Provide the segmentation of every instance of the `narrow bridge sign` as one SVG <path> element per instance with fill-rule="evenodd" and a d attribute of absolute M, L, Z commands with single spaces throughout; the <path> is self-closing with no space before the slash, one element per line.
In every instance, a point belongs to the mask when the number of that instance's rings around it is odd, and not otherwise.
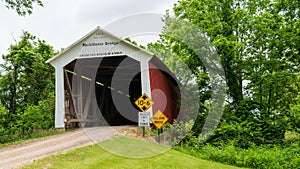
<path fill-rule="evenodd" d="M 156 115 L 152 116 L 151 121 L 159 130 L 168 120 L 168 118 L 159 110 L 154 114 Z"/>

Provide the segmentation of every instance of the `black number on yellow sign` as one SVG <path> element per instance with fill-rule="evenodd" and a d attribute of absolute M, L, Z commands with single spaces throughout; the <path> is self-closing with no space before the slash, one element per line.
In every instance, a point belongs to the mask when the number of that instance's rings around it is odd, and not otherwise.
<path fill-rule="evenodd" d="M 140 110 L 144 112 L 148 110 L 154 103 L 152 101 L 147 95 L 147 94 L 144 93 L 141 97 L 136 100 L 135 103 L 140 109 Z"/>
<path fill-rule="evenodd" d="M 138 105 L 142 105 L 140 106 L 144 105 L 145 101 L 144 103 L 144 100 L 139 100 Z M 147 107 L 148 106 L 152 105 L 151 104 L 149 100 L 146 102 Z"/>

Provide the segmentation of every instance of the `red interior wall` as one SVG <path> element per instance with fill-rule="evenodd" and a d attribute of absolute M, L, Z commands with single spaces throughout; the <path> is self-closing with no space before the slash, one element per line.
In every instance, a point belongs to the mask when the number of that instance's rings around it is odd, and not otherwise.
<path fill-rule="evenodd" d="M 178 108 L 177 103 L 176 103 L 178 98 L 176 90 L 174 85 L 157 67 L 153 64 L 149 62 L 150 82 L 152 99 L 154 103 L 152 107 L 153 111 L 153 113 L 155 113 L 159 110 L 163 112 L 168 118 L 168 122 L 172 124 L 174 118 L 175 120 L 178 114 Z M 152 92 L 156 89 L 158 89 L 162 91 L 166 97 L 165 101 L 165 97 L 161 97 L 159 93 L 155 92 Z"/>

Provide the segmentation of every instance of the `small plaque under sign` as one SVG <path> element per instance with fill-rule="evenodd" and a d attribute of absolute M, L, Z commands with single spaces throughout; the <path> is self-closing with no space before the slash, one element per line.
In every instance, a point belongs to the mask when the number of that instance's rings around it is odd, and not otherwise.
<path fill-rule="evenodd" d="M 142 127 L 146 126 L 150 126 L 150 112 L 139 112 L 139 117 L 138 126 L 142 126 Z"/>

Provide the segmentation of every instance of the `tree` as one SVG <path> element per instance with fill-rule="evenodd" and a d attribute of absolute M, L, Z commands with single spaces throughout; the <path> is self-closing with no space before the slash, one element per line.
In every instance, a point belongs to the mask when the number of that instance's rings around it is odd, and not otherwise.
<path fill-rule="evenodd" d="M 295 104 L 291 104 L 291 117 L 292 119 L 290 123 L 292 129 L 297 132 L 300 133 L 300 93 L 299 91 L 297 98 L 296 97 L 296 102 Z"/>
<path fill-rule="evenodd" d="M 28 134 L 32 134 L 32 131 L 53 128 L 54 126 L 54 113 L 53 115 L 55 105 L 54 92 L 50 92 L 48 97 L 44 100 L 39 101 L 38 105 L 36 105 L 28 106 L 24 112 L 21 119 L 22 126 L 21 126 L 24 131 L 28 132 Z"/>
<path fill-rule="evenodd" d="M 2 103 L 8 111 L 6 121 L 5 127 L 8 127 L 8 123 L 15 125 L 22 115 L 27 108 L 27 107 L 32 106 L 39 105 L 40 101 L 49 99 L 49 95 L 54 89 L 54 69 L 50 65 L 46 64 L 46 60 L 53 56 L 55 53 L 52 47 L 43 41 L 39 39 L 27 32 L 24 32 L 22 37 L 20 41 L 15 45 L 11 45 L 9 49 L 9 53 L 2 56 L 4 63 L 0 65 L 3 71 L 0 77 L 0 99 Z"/>
<path fill-rule="evenodd" d="M 180 91 L 184 98 L 185 99 L 181 98 L 180 102 L 185 108 L 181 107 L 182 111 L 191 111 L 191 115 L 195 111 L 199 112 L 195 121 L 195 125 L 193 130 L 200 134 L 202 128 L 204 124 L 205 118 L 207 117 L 208 109 L 206 103 L 210 97 L 211 92 L 209 84 L 209 78 L 208 73 L 202 63 L 200 59 L 195 52 L 191 49 L 183 50 L 183 45 L 186 46 L 186 44 L 179 44 L 181 43 L 174 44 L 169 41 L 166 37 L 162 36 L 158 42 L 148 44 L 147 48 L 161 59 L 167 66 L 178 80 L 180 83 Z M 174 39 L 178 40 L 174 35 L 173 37 Z M 175 34 L 180 34 L 179 32 Z M 187 118 L 192 118 L 191 116 Z"/>
<path fill-rule="evenodd" d="M 221 0 L 181 0 L 178 4 L 174 6 L 175 20 L 180 19 L 194 25 L 205 34 L 216 49 L 221 60 L 225 73 L 226 81 L 228 88 L 228 104 L 223 115 L 223 123 L 219 126 L 236 126 L 229 129 L 235 129 L 229 137 L 224 129 L 216 132 L 215 139 L 224 137 L 229 140 L 233 137 L 242 137 L 258 144 L 280 142 L 283 140 L 285 131 L 288 130 L 287 125 L 291 119 L 289 105 L 295 103 L 295 99 L 300 87 L 296 77 L 299 71 L 300 19 L 300 4 L 293 1 L 288 1 L 277 0 L 273 1 L 263 0 L 256 1 L 236 0 L 227 1 Z M 184 26 L 178 26 L 168 22 L 172 20 L 167 13 L 165 20 L 166 26 L 160 40 L 156 46 L 165 46 L 170 50 L 172 55 L 183 60 L 194 70 L 201 70 L 205 72 L 203 65 L 193 58 L 192 50 L 187 45 L 171 37 L 169 29 L 178 35 L 185 36 Z M 200 81 L 203 77 L 194 71 Z M 244 128 L 241 132 L 237 132 L 238 128 Z"/>
<path fill-rule="evenodd" d="M 0 103 L 0 130 L 5 128 L 6 126 L 7 120 L 6 120 L 8 112 L 4 106 Z"/>
<path fill-rule="evenodd" d="M 28 14 L 32 14 L 32 9 L 33 11 L 34 4 L 36 4 L 40 6 L 43 6 L 43 4 L 41 0 L 1 0 L 4 1 L 6 7 L 9 9 L 15 10 L 20 16 L 24 16 Z"/>

